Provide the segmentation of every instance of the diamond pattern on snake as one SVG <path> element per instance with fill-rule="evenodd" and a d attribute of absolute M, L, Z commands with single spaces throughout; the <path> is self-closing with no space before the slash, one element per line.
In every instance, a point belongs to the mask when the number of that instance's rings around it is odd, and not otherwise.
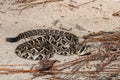
<path fill-rule="evenodd" d="M 11 42 L 16 42 L 22 39 L 31 38 L 29 37 L 38 36 L 34 39 L 32 39 L 21 44 L 19 44 L 15 50 L 15 54 L 20 57 L 25 59 L 34 60 L 39 60 L 48 59 L 54 56 L 54 54 L 64 55 L 64 56 L 76 54 L 79 55 L 84 52 L 85 53 L 86 53 L 88 48 L 90 47 L 86 45 L 84 45 L 79 43 L 79 38 L 75 35 L 69 32 L 58 30 L 42 29 L 38 29 L 36 30 L 32 30 L 21 33 L 16 37 L 10 38 L 6 38 L 6 41 Z"/>

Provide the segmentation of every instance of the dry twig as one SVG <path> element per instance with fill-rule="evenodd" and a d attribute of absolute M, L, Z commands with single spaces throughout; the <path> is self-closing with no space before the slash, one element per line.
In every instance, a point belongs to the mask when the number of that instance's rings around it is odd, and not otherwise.
<path fill-rule="evenodd" d="M 17 69 L 1 68 L 0 71 L 2 71 L 0 74 L 8 74 L 25 73 L 33 73 L 34 76 L 41 76 L 46 75 L 50 75 L 52 76 L 46 79 L 53 80 L 70 80 L 74 79 L 77 80 L 82 76 L 87 77 L 88 79 L 92 78 L 93 79 L 100 79 L 108 75 L 111 80 L 113 77 L 113 75 L 117 75 L 119 76 L 120 72 L 120 64 L 119 66 L 120 60 L 120 45 L 120 40 L 119 36 L 118 39 L 114 41 L 113 39 L 118 36 L 120 35 L 120 32 L 97 32 L 99 33 L 90 34 L 86 36 L 85 37 L 86 41 L 87 39 L 86 45 L 88 43 L 93 43 L 93 41 L 100 42 L 101 44 L 101 46 L 97 50 L 93 52 L 89 55 L 81 56 L 83 57 L 70 61 L 59 64 L 54 65 L 54 63 L 58 60 L 43 60 L 41 61 L 37 64 L 33 66 L 32 70 L 23 70 Z M 92 68 L 87 69 L 86 64 L 86 62 L 90 63 L 87 65 Z M 114 77 L 117 79 L 117 77 L 115 76 Z M 90 40 L 87 40 L 88 38 Z M 62 76 L 63 75 L 65 76 Z"/>

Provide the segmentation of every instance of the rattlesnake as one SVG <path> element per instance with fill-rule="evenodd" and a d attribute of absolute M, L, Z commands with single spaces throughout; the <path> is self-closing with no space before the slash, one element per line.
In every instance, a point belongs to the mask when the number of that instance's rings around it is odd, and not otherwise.
<path fill-rule="evenodd" d="M 15 52 L 19 57 L 32 60 L 39 60 L 48 59 L 52 57 L 53 57 L 53 56 L 56 52 L 57 54 L 67 56 L 67 55 L 78 54 L 78 55 L 82 53 L 83 52 L 87 53 L 87 50 L 89 46 L 88 45 L 84 45 L 79 42 L 79 38 L 75 35 L 69 32 L 58 30 L 42 29 L 38 29 L 36 30 L 32 30 L 21 33 L 16 37 L 12 38 L 6 38 L 6 41 L 11 42 L 16 42 L 22 39 L 28 38 L 34 36 L 38 36 L 37 38 L 30 40 L 19 45 L 17 47 L 15 50 Z"/>

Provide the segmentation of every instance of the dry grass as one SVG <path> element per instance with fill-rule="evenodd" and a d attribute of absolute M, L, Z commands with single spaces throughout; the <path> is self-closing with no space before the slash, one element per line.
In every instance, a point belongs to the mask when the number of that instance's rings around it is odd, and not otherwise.
<path fill-rule="evenodd" d="M 85 40 L 84 42 L 85 44 L 89 43 L 93 43 L 94 40 L 96 43 L 99 42 L 101 43 L 101 46 L 96 50 L 89 55 L 86 55 L 72 61 L 61 63 L 63 64 L 56 64 L 55 66 L 53 60 L 48 60 L 48 63 L 43 65 L 44 61 L 41 61 L 37 64 L 32 67 L 35 67 L 31 70 L 12 69 L 2 68 L 0 70 L 1 71 L 0 74 L 9 74 L 26 73 L 33 73 L 33 74 L 35 77 L 34 78 L 38 76 L 38 75 L 40 76 L 47 75 L 52 75 L 46 79 L 53 80 L 62 80 L 60 79 L 67 80 L 77 80 L 82 77 L 82 78 L 87 79 L 91 79 L 100 80 L 104 79 L 109 80 L 107 79 L 115 80 L 119 79 L 120 75 L 120 64 L 119 66 L 120 60 L 120 45 L 120 38 L 118 37 L 120 34 L 119 30 L 118 32 L 102 32 L 86 35 L 88 36 L 84 36 Z M 116 50 L 112 50 L 111 46 L 114 46 L 118 49 Z M 21 66 L 19 65 L 8 65 L 11 66 Z M 49 69 L 48 67 L 45 67 L 49 65 Z M 2 65 L 0 66 L 4 66 L 6 65 Z M 115 40 L 116 38 L 117 37 L 117 40 Z M 107 37 L 106 35 L 107 33 Z M 41 66 L 42 64 L 42 68 Z"/>

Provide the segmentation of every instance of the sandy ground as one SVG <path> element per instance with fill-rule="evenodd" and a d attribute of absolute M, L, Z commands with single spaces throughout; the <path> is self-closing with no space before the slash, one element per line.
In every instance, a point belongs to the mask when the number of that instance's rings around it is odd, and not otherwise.
<path fill-rule="evenodd" d="M 73 2 L 70 2 L 70 0 L 56 1 L 58 2 L 50 2 L 46 4 L 40 4 L 33 7 L 30 7 L 25 9 L 21 12 L 18 10 L 11 10 L 14 9 L 22 8 L 17 6 L 21 4 L 12 5 L 13 0 L 0 0 L 0 64 L 28 64 L 30 65 L 37 62 L 38 61 L 33 61 L 27 60 L 20 58 L 14 54 L 14 50 L 18 44 L 19 44 L 24 41 L 13 43 L 9 43 L 5 41 L 5 38 L 9 37 L 13 37 L 22 32 L 34 29 L 41 29 L 45 28 L 50 29 L 69 30 L 67 31 L 73 33 L 81 38 L 81 36 L 88 33 L 88 32 L 107 31 L 117 30 L 120 26 L 120 17 L 118 16 L 112 16 L 113 13 L 119 11 L 120 11 L 120 0 L 93 0 L 95 1 L 89 0 L 71 0 Z M 29 79 L 33 76 L 30 74 L 19 74 L 11 75 L 13 74 L 7 75 L 1 75 L 0 73 L 0 80 L 20 80 Z M 59 56 L 58 58 L 57 54 L 53 59 L 66 60 L 73 58 L 71 57 L 73 56 L 65 57 L 65 59 L 61 59 L 64 57 Z M 31 66 L 27 67 L 22 66 L 22 67 L 19 66 L 15 68 L 30 69 Z M 41 77 L 34 79 L 36 80 L 43 80 L 40 78 Z M 70 7 L 69 4 L 74 5 L 73 7 Z M 37 0 L 39 1 L 41 0 Z"/>

